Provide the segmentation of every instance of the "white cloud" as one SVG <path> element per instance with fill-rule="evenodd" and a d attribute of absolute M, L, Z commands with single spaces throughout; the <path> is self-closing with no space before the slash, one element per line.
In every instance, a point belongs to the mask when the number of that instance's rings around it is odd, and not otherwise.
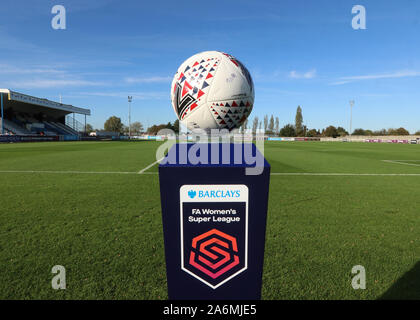
<path fill-rule="evenodd" d="M 75 87 L 92 86 L 96 86 L 105 85 L 105 83 L 101 82 L 90 81 L 84 80 L 76 80 L 54 79 L 36 79 L 32 80 L 14 81 L 9 82 L 9 86 L 13 88 L 23 88 L 28 89 L 33 88 L 37 89 L 38 88 L 46 88 L 67 87 Z"/>
<path fill-rule="evenodd" d="M 127 96 L 132 96 L 134 100 L 138 99 L 139 100 L 154 100 L 169 99 L 169 93 L 165 91 L 166 92 L 152 92 L 154 91 L 148 92 L 120 92 L 116 91 L 118 92 L 79 92 L 74 95 L 75 96 L 80 97 L 95 96 L 102 97 L 106 97 L 122 99 L 127 99 Z"/>
<path fill-rule="evenodd" d="M 406 77 L 415 77 L 420 76 L 420 72 L 411 70 L 404 70 L 400 71 L 397 71 L 392 73 L 374 74 L 363 75 L 353 76 L 342 77 L 337 81 L 330 84 L 332 85 L 341 85 L 357 81 L 373 80 L 384 79 L 405 78 Z"/>
<path fill-rule="evenodd" d="M 59 69 L 43 66 L 31 67 L 33 68 L 27 67 L 18 67 L 8 64 L 0 64 L 0 74 L 53 74 L 62 74 L 66 72 L 64 71 Z"/>
<path fill-rule="evenodd" d="M 125 78 L 125 82 L 130 83 L 164 83 L 169 82 L 173 79 L 170 77 L 163 77 L 157 76 L 153 76 L 151 77 L 129 77 Z"/>
<path fill-rule="evenodd" d="M 330 83 L 330 85 L 341 85 L 346 84 L 352 81 L 337 81 L 335 82 Z"/>
<path fill-rule="evenodd" d="M 79 75 L 52 64 L 50 65 L 39 65 L 41 64 L 34 65 L 20 64 L 0 63 L 0 74 L 3 85 L 13 88 L 26 89 L 38 89 L 64 87 L 75 87 L 92 86 L 105 85 L 105 82 L 101 81 L 96 81 L 81 79 Z"/>
<path fill-rule="evenodd" d="M 289 77 L 295 79 L 311 79 L 316 77 L 316 69 L 313 69 L 303 73 L 299 72 L 298 72 L 294 70 L 289 73 Z"/>

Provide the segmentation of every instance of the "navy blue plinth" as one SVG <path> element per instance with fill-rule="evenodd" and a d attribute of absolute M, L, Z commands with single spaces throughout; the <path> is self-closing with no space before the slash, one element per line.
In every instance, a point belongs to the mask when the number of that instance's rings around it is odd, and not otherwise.
<path fill-rule="evenodd" d="M 209 160 L 197 164 L 195 160 L 185 159 L 185 150 L 196 152 L 197 144 L 175 144 L 169 151 L 167 156 L 159 166 L 159 173 L 167 278 L 169 299 L 260 299 L 261 293 L 270 172 L 270 166 L 254 144 L 244 144 L 248 146 L 242 150 L 242 160 L 233 157 L 234 149 L 242 146 L 237 144 L 201 144 L 202 148 L 208 147 L 208 152 L 201 154 Z M 254 167 L 247 152 L 251 152 L 260 170 L 260 174 L 246 174 L 245 170 Z"/>

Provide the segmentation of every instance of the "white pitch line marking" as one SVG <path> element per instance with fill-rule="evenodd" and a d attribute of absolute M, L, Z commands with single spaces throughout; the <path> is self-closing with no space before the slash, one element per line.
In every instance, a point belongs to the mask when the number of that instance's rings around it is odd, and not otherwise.
<path fill-rule="evenodd" d="M 393 160 L 381 160 L 384 161 L 401 161 L 416 162 L 420 162 L 420 159 L 412 160 L 402 159 L 404 160 L 391 159 Z"/>
<path fill-rule="evenodd" d="M 57 171 L 37 170 L 0 170 L 0 173 L 37 173 L 58 174 L 137 174 L 137 172 L 119 172 L 121 171 L 113 172 L 105 172 L 85 171 Z"/>
<path fill-rule="evenodd" d="M 381 160 L 384 162 L 398 164 L 402 165 L 415 166 L 420 166 L 420 164 L 408 163 L 406 162 L 420 162 L 420 160 Z"/>
<path fill-rule="evenodd" d="M 138 172 L 138 174 L 144 174 L 145 172 L 146 171 L 155 165 L 161 162 L 164 158 L 164 157 L 154 162 L 148 166 Z"/>
<path fill-rule="evenodd" d="M 389 174 L 383 173 L 271 173 L 271 175 L 276 176 L 328 176 L 420 176 L 420 172 L 419 174 L 401 173 Z"/>
<path fill-rule="evenodd" d="M 308 172 L 304 173 L 271 173 L 270 176 L 335 176 L 339 177 L 344 176 L 420 176 L 420 173 L 384 173 L 313 173 Z M 138 175 L 138 174 L 149 175 L 157 175 L 159 172 L 141 172 L 143 173 L 135 172 L 105 172 L 83 171 L 49 171 L 43 170 L 39 171 L 35 170 L 0 170 L 0 173 L 35 173 L 58 174 L 118 174 L 129 175 L 133 174 Z"/>

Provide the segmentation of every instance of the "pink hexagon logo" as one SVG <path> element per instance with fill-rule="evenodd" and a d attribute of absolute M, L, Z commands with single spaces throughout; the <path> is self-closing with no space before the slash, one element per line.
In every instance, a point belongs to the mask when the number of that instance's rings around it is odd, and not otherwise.
<path fill-rule="evenodd" d="M 217 229 L 213 229 L 197 236 L 192 239 L 191 249 L 187 266 L 185 266 L 189 273 L 191 273 L 197 278 L 201 280 L 214 289 L 232 278 L 241 272 L 246 269 L 241 262 L 240 255 L 236 238 Z"/>

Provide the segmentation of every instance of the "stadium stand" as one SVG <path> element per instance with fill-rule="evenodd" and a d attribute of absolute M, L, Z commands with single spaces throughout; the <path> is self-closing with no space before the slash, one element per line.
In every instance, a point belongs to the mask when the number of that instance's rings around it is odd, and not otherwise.
<path fill-rule="evenodd" d="M 0 135 L 7 136 L 13 135 L 18 136 L 32 136 L 36 137 L 45 136 L 57 137 L 57 140 L 77 140 L 80 135 L 84 134 L 84 126 L 79 123 L 73 128 L 76 123 L 74 118 L 69 117 L 70 114 L 78 114 L 85 115 L 85 125 L 86 123 L 86 116 L 91 114 L 90 110 L 35 97 L 5 89 L 0 89 L 1 100 L 0 129 Z M 72 120 L 67 123 L 68 118 Z"/>

